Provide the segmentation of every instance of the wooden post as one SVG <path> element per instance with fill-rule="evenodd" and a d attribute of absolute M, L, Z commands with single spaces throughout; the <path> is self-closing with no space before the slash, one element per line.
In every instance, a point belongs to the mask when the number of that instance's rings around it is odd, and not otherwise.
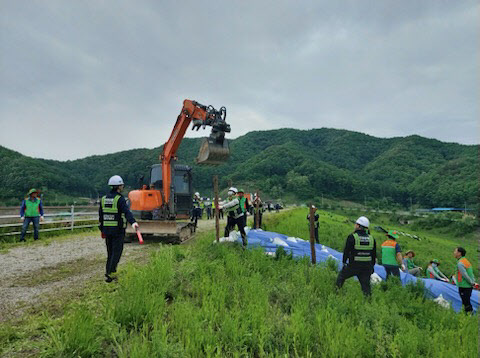
<path fill-rule="evenodd" d="M 216 241 L 219 242 L 220 235 L 219 222 L 219 210 L 218 191 L 218 176 L 214 174 L 213 179 L 214 192 L 215 212 L 215 221 L 216 237 Z"/>
<path fill-rule="evenodd" d="M 74 205 L 71 205 L 71 225 L 70 229 L 73 230 L 74 228 Z"/>
<path fill-rule="evenodd" d="M 255 223 L 255 227 L 256 229 L 260 229 L 259 224 L 260 211 L 259 210 L 259 194 L 257 189 L 256 193 L 255 210 L 254 215 L 255 213 L 255 219 L 254 217 Z"/>
<path fill-rule="evenodd" d="M 310 235 L 310 242 L 311 252 L 312 264 L 314 264 L 315 266 L 316 260 L 315 244 L 314 229 L 314 212 L 312 204 L 310 204 L 309 207 L 309 211 Z"/>

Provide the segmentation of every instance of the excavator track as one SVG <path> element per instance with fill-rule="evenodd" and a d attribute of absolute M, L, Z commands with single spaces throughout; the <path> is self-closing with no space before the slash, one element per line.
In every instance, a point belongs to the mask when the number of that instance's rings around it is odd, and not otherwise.
<path fill-rule="evenodd" d="M 144 237 L 152 236 L 160 239 L 162 242 L 175 244 L 179 244 L 192 238 L 194 230 L 194 224 L 190 222 L 169 221 L 151 220 L 137 220 L 141 231 Z M 129 236 L 135 236 L 135 232 L 129 225 L 125 233 Z"/>

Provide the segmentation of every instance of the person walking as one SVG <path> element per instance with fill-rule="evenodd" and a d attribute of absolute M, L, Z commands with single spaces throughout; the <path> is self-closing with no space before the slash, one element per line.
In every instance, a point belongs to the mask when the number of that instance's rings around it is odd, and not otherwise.
<path fill-rule="evenodd" d="M 237 193 L 237 188 L 231 187 L 228 191 L 228 196 L 227 200 L 223 203 L 223 207 L 227 214 L 227 224 L 225 228 L 224 235 L 226 237 L 228 237 L 231 230 L 233 230 L 236 224 L 241 234 L 242 238 L 242 243 L 244 250 L 248 243 L 246 233 L 244 229 L 245 226 L 244 213 L 240 205 L 240 201 L 238 197 L 236 197 Z"/>
<path fill-rule="evenodd" d="M 426 277 L 429 278 L 438 280 L 446 282 L 449 282 L 448 278 L 442 273 L 438 267 L 440 263 L 438 259 L 435 259 L 431 260 L 427 268 L 426 273 Z"/>
<path fill-rule="evenodd" d="M 356 276 L 360 283 L 362 291 L 365 296 L 370 296 L 371 294 L 370 277 L 373 272 L 376 259 L 376 242 L 373 237 L 368 234 L 369 220 L 365 216 L 361 216 L 357 220 L 354 227 L 354 232 L 347 237 L 343 255 L 343 267 L 337 277 L 336 284 L 337 288 L 341 288 L 343 285 L 346 279 Z"/>
<path fill-rule="evenodd" d="M 38 191 L 32 188 L 27 194 L 27 197 L 22 201 L 20 209 L 20 218 L 23 223 L 22 227 L 21 234 L 20 242 L 25 242 L 25 237 L 29 224 L 32 223 L 34 231 L 34 240 L 39 240 L 39 232 L 40 220 L 43 221 L 44 219 L 44 212 L 42 202 L 40 198 L 38 198 Z"/>
<path fill-rule="evenodd" d="M 320 243 L 319 240 L 318 229 L 319 231 L 319 214 L 316 213 L 317 209 L 313 204 L 312 206 L 314 214 L 314 231 L 315 241 L 318 245 Z M 307 215 L 308 225 L 309 230 L 310 228 L 310 214 Z"/>
<path fill-rule="evenodd" d="M 247 216 L 250 210 L 250 205 L 247 197 L 244 196 L 244 191 L 243 189 L 239 189 L 237 194 L 239 199 L 240 206 L 244 215 L 243 214 L 244 223 L 244 227 L 248 226 L 247 225 Z"/>
<path fill-rule="evenodd" d="M 456 270 L 455 272 L 456 284 L 459 290 L 459 294 L 461 298 L 464 309 L 467 314 L 473 311 L 473 308 L 471 304 L 471 296 L 473 288 L 478 288 L 478 284 L 475 282 L 475 278 L 473 272 L 473 268 L 469 260 L 465 256 L 467 251 L 462 247 L 458 247 L 454 249 L 453 255 L 457 260 Z"/>
<path fill-rule="evenodd" d="M 400 278 L 400 267 L 404 268 L 402 261 L 402 252 L 400 246 L 396 241 L 399 237 L 398 233 L 394 230 L 390 230 L 386 235 L 388 239 L 382 243 L 382 264 L 386 271 L 386 280 L 388 280 L 389 276 L 393 275 Z"/>
<path fill-rule="evenodd" d="M 133 229 L 138 230 L 139 226 L 128 207 L 127 203 L 124 197 L 121 193 L 124 188 L 124 183 L 122 177 L 115 175 L 109 179 L 108 184 L 112 190 L 108 194 L 102 197 L 99 209 L 99 219 L 100 223 L 99 227 L 105 240 L 107 251 L 107 259 L 106 266 L 105 281 L 109 283 L 117 279 L 115 275 L 123 250 L 125 233 L 127 222 L 131 224 Z"/>
<path fill-rule="evenodd" d="M 421 274 L 422 268 L 423 267 L 416 266 L 414 263 L 413 259 L 415 256 L 415 252 L 412 250 L 408 250 L 406 253 L 406 258 L 405 256 L 404 263 L 405 271 L 412 275 L 417 277 Z"/>

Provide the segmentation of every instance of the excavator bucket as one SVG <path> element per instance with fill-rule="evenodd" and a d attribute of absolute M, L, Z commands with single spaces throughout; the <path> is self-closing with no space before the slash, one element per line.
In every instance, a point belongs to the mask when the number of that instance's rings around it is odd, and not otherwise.
<path fill-rule="evenodd" d="M 228 159 L 230 151 L 227 139 L 224 139 L 220 142 L 211 137 L 203 139 L 198 155 L 196 159 L 197 164 L 216 165 L 223 164 Z"/>

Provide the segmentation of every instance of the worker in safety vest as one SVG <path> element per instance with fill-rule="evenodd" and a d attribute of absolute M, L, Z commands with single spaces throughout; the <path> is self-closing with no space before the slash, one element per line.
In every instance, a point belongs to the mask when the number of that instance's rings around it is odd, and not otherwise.
<path fill-rule="evenodd" d="M 205 208 L 205 204 L 202 198 L 200 196 L 199 201 L 200 199 L 199 205 L 200 203 L 200 219 L 203 219 L 203 215 Z"/>
<path fill-rule="evenodd" d="M 343 268 L 339 273 L 337 278 L 336 285 L 339 289 L 342 287 L 346 279 L 355 276 L 357 276 L 363 292 L 366 297 L 371 295 L 370 277 L 373 272 L 376 259 L 376 243 L 373 237 L 368 234 L 369 220 L 365 216 L 361 216 L 357 220 L 354 227 L 354 232 L 347 237 L 346 243 L 343 255 Z"/>
<path fill-rule="evenodd" d="M 105 241 L 107 249 L 107 259 L 106 266 L 105 281 L 108 283 L 118 279 L 115 275 L 119 261 L 123 251 L 125 232 L 127 222 L 131 224 L 133 229 L 138 230 L 139 226 L 129 208 L 124 197 L 121 193 L 124 187 L 123 179 L 119 175 L 114 175 L 109 179 L 108 184 L 112 190 L 108 194 L 102 197 L 99 210 L 99 219 L 100 223 L 99 228 Z"/>
<path fill-rule="evenodd" d="M 438 260 L 439 259 L 433 259 L 428 266 L 426 272 L 426 277 L 428 278 L 435 279 L 447 282 L 449 282 L 448 278 L 440 271 L 438 267 L 440 264 Z"/>
<path fill-rule="evenodd" d="M 391 274 L 400 278 L 400 267 L 404 268 L 402 260 L 402 253 L 400 246 L 396 241 L 399 237 L 398 233 L 394 230 L 390 230 L 386 235 L 388 239 L 382 243 L 382 264 L 386 271 L 386 279 L 388 279 Z"/>
<path fill-rule="evenodd" d="M 319 240 L 318 229 L 319 231 L 319 214 L 316 213 L 317 209 L 313 204 L 312 206 L 314 214 L 314 231 L 315 241 L 316 243 L 320 243 Z M 310 214 L 308 214 L 307 216 L 308 224 L 309 229 L 310 227 Z"/>
<path fill-rule="evenodd" d="M 31 189 L 28 193 L 26 199 L 22 201 L 20 212 L 20 218 L 23 222 L 20 241 L 23 242 L 25 241 L 25 235 L 29 225 L 31 221 L 34 229 L 34 240 L 38 240 L 39 236 L 39 229 L 40 221 L 44 219 L 43 215 L 44 215 L 43 207 L 41 199 L 38 198 L 38 191 L 35 189 Z"/>
<path fill-rule="evenodd" d="M 414 276 L 419 276 L 422 270 L 422 267 L 416 266 L 414 263 L 413 259 L 415 256 L 415 252 L 412 250 L 408 250 L 404 259 L 404 262 L 405 272 L 407 272 Z"/>
<path fill-rule="evenodd" d="M 224 235 L 226 237 L 228 237 L 231 230 L 237 225 L 238 229 L 241 232 L 243 248 L 245 249 L 247 245 L 247 237 L 244 228 L 245 226 L 244 213 L 241 207 L 239 198 L 235 196 L 237 196 L 237 188 L 231 187 L 228 191 L 228 197 L 226 201 L 222 204 L 223 208 L 227 213 L 227 224 L 225 228 Z"/>
<path fill-rule="evenodd" d="M 469 260 L 465 256 L 467 251 L 462 247 L 456 247 L 453 253 L 454 257 L 458 260 L 455 273 L 456 282 L 465 312 L 468 313 L 474 311 L 470 300 L 473 288 L 478 289 L 478 285 L 475 281 L 475 278 L 473 272 L 473 268 Z"/>
<path fill-rule="evenodd" d="M 198 222 L 198 218 L 201 217 L 201 211 L 200 204 L 201 202 L 200 195 L 197 191 L 194 195 L 193 202 L 192 214 L 191 218 L 191 222 L 194 222 L 194 233 L 196 230 Z"/>
<path fill-rule="evenodd" d="M 240 206 L 244 215 L 243 217 L 244 221 L 244 227 L 247 226 L 247 216 L 250 211 L 250 205 L 248 200 L 249 199 L 244 196 L 244 191 L 243 189 L 239 189 L 237 194 L 239 199 Z"/>

